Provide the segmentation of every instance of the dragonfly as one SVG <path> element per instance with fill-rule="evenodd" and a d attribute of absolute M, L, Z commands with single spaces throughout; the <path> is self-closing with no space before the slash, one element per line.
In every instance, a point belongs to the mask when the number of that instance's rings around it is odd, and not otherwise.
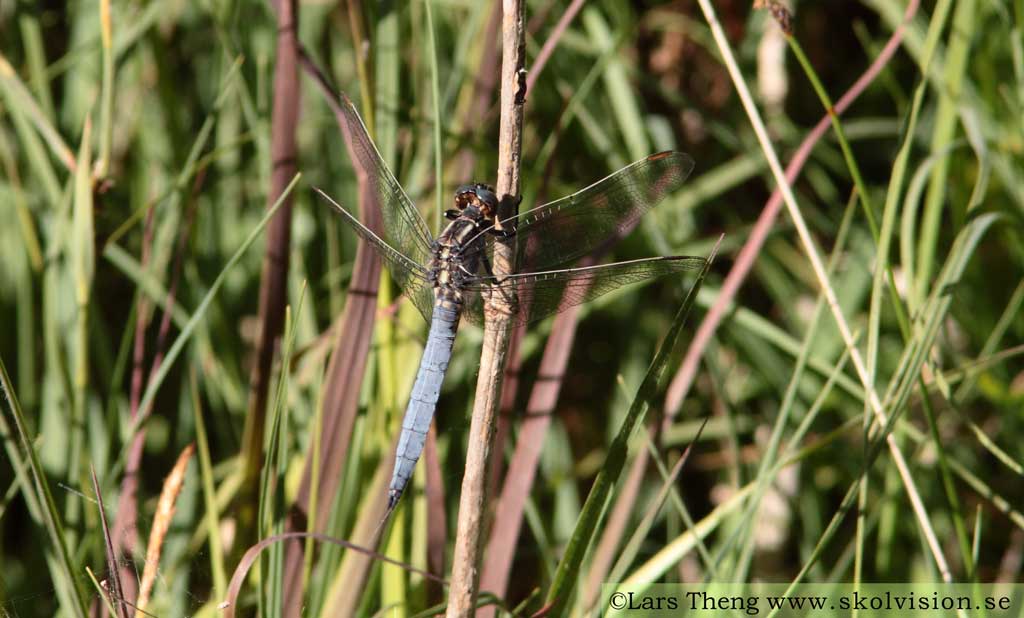
<path fill-rule="evenodd" d="M 429 323 L 428 335 L 402 424 L 388 495 L 388 513 L 395 508 L 421 455 L 436 408 L 460 321 L 483 325 L 485 298 L 496 292 L 517 300 L 507 322 L 510 326 L 533 322 L 595 298 L 627 284 L 704 268 L 707 259 L 696 256 L 653 257 L 607 264 L 571 266 L 633 228 L 643 214 L 683 184 L 695 165 L 690 155 L 667 150 L 635 162 L 575 193 L 499 220 L 499 200 L 493 188 L 483 183 L 464 184 L 455 190 L 452 208 L 444 213 L 449 222 L 435 239 L 423 218 L 383 160 L 352 102 L 342 93 L 339 118 L 354 164 L 360 168 L 381 210 L 382 234 L 374 233 L 321 189 L 315 189 L 382 259 L 397 284 Z M 490 268 L 495 243 L 515 238 L 515 273 L 497 277 Z"/>

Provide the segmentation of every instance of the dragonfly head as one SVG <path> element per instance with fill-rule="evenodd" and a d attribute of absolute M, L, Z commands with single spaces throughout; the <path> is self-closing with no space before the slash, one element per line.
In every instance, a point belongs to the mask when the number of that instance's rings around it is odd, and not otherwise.
<path fill-rule="evenodd" d="M 484 184 L 475 183 L 462 185 L 456 189 L 454 197 L 456 208 L 460 211 L 471 209 L 479 213 L 481 217 L 487 219 L 494 218 L 497 213 L 498 199 L 492 187 Z"/>

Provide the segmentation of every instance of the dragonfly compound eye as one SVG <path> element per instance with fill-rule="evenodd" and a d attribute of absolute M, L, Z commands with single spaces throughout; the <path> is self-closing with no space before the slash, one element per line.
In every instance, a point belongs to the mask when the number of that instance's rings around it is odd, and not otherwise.
<path fill-rule="evenodd" d="M 455 204 L 457 209 L 462 210 L 471 205 L 476 207 L 486 219 L 494 216 L 496 212 L 498 201 L 497 197 L 493 190 L 490 186 L 478 183 L 473 184 L 468 184 L 459 186 L 455 193 Z"/>

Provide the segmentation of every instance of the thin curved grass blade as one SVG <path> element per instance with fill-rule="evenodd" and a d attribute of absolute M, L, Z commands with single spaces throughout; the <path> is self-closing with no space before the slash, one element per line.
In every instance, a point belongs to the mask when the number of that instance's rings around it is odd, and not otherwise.
<path fill-rule="evenodd" d="M 564 555 L 558 566 L 546 603 L 550 605 L 548 616 L 556 617 L 564 615 L 579 578 L 582 561 L 601 522 L 601 515 L 608 497 L 624 466 L 628 451 L 628 442 L 634 431 L 641 423 L 657 393 L 669 359 L 692 307 L 696 302 L 698 292 L 717 251 L 717 246 L 705 263 L 675 316 L 670 329 L 651 363 L 625 418 L 608 451 L 608 455 L 592 486 Z"/>

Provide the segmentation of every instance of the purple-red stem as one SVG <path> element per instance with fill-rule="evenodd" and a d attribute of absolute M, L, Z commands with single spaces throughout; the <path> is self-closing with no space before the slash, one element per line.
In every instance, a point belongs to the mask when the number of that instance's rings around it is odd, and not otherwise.
<path fill-rule="evenodd" d="M 328 518 L 345 462 L 358 409 L 359 385 L 363 382 L 376 313 L 377 297 L 381 265 L 374 251 L 363 243 L 358 243 L 357 250 L 346 303 L 334 349 L 327 369 L 323 402 L 323 424 L 320 440 L 321 461 L 314 461 L 312 447 L 306 461 L 296 501 L 290 511 L 287 524 L 288 530 L 297 533 L 307 529 L 309 509 L 314 491 L 318 497 L 314 530 L 322 530 Z M 285 564 L 284 604 L 286 616 L 299 616 L 302 610 L 303 594 L 303 544 L 297 540 L 288 542 Z M 357 164 L 353 164 L 359 185 L 359 218 L 370 229 L 380 234 L 382 224 L 379 207 L 365 171 Z M 302 67 L 318 88 L 336 117 L 347 144 L 349 140 L 339 104 L 340 96 L 331 86 L 324 75 L 300 47 L 299 57 Z M 317 486 L 313 486 L 314 475 L 319 479 Z"/>
<path fill-rule="evenodd" d="M 719 292 L 718 297 L 700 325 L 681 365 L 670 385 L 666 396 L 664 426 L 670 425 L 691 388 L 701 357 L 745 280 L 774 224 L 783 202 L 781 191 L 776 187 L 751 232 L 750 235 L 737 257 Z M 835 115 L 841 115 L 873 81 L 886 65 L 901 44 L 905 27 L 916 13 L 920 0 L 911 0 L 906 9 L 903 22 L 897 27 L 881 52 L 865 72 L 839 100 L 834 109 Z M 813 148 L 830 127 L 831 117 L 827 112 L 803 141 L 786 168 L 787 183 L 793 184 L 807 161 Z"/>
<path fill-rule="evenodd" d="M 277 342 L 282 330 L 287 296 L 287 281 L 291 235 L 292 197 L 288 195 L 268 225 L 266 247 L 262 265 L 258 320 L 260 326 L 252 375 L 248 410 L 242 445 L 244 478 L 241 494 L 244 524 L 251 527 L 252 519 L 249 515 L 257 512 L 255 504 L 262 460 L 266 412 L 271 370 Z M 298 59 L 296 24 L 298 20 L 298 6 L 296 0 L 281 0 L 276 3 L 278 25 L 271 125 L 271 184 L 267 196 L 268 209 L 277 202 L 297 172 L 296 130 L 299 108 Z"/>

